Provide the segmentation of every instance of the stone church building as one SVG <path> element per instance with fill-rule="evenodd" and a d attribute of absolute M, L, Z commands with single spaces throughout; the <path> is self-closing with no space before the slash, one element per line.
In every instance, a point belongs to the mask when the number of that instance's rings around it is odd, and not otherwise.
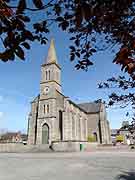
<path fill-rule="evenodd" d="M 104 103 L 87 103 L 77 104 L 71 100 L 68 96 L 63 95 L 61 88 L 61 68 L 57 60 L 54 44 L 54 40 L 51 40 L 50 46 L 46 60 L 41 67 L 40 93 L 31 103 L 31 111 L 29 115 L 28 122 L 28 144 L 36 145 L 47 144 L 52 145 L 54 149 L 63 149 L 64 150 L 69 147 L 76 148 L 78 144 L 82 143 L 86 144 L 88 139 L 88 135 L 93 135 L 96 137 L 96 141 L 100 144 L 110 144 L 110 132 L 109 123 L 106 116 L 106 111 Z"/>

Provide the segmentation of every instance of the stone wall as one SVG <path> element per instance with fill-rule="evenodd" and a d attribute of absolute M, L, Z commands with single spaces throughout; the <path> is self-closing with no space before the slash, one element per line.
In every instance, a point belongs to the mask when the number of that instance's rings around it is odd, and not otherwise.
<path fill-rule="evenodd" d="M 16 144 L 17 143 L 2 143 L 4 144 L 0 144 L 0 153 L 9 153 L 7 152 L 14 153 L 26 153 L 41 152 L 50 152 L 53 150 L 49 149 L 49 145 L 24 145 L 20 143 Z"/>
<path fill-rule="evenodd" d="M 28 122 L 29 120 L 28 125 L 28 144 L 35 144 L 36 139 L 35 138 L 35 131 L 37 120 L 37 114 L 38 108 L 38 104 L 39 102 L 37 97 L 36 101 L 32 102 L 31 105 L 31 113 L 29 115 Z"/>
<path fill-rule="evenodd" d="M 4 144 L 0 144 L 0 152 L 23 152 L 28 151 L 30 147 L 29 146 L 18 143 L 19 144 L 13 143 L 2 143 Z"/>
<path fill-rule="evenodd" d="M 87 147 L 87 142 L 78 142 L 67 141 L 63 142 L 54 142 L 52 146 L 53 150 L 57 152 L 76 152 L 81 150 L 82 151 L 86 151 Z M 80 149 L 80 144 L 82 144 L 82 149 Z"/>
<path fill-rule="evenodd" d="M 66 140 L 81 141 L 86 141 L 87 139 L 87 115 L 76 105 L 71 101 L 67 99 L 65 99 L 64 102 L 64 108 L 65 106 L 64 112 L 64 116 L 63 120 L 64 126 L 63 125 L 64 135 L 64 139 L 62 140 Z"/>
<path fill-rule="evenodd" d="M 99 125 L 98 127 L 99 119 L 99 114 L 97 113 L 93 113 L 95 114 L 90 114 L 86 115 L 88 116 L 88 126 L 87 124 L 88 132 L 88 137 L 90 134 L 90 136 L 94 134 L 92 133 L 96 133 L 97 135 L 97 139 L 98 143 L 100 143 L 99 132 Z"/>

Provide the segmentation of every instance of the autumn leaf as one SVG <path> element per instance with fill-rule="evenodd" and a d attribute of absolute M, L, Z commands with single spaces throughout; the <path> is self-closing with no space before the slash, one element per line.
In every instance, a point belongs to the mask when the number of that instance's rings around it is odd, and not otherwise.
<path fill-rule="evenodd" d="M 78 27 L 80 27 L 83 19 L 82 8 L 79 4 L 76 10 L 75 19 L 77 28 Z"/>
<path fill-rule="evenodd" d="M 26 0 L 20 0 L 17 8 L 16 14 L 23 14 L 23 13 L 27 6 L 26 4 Z"/>
<path fill-rule="evenodd" d="M 34 5 L 39 9 L 41 9 L 43 6 L 42 0 L 33 0 Z"/>
<path fill-rule="evenodd" d="M 30 45 L 26 42 L 25 42 L 20 45 L 23 45 L 26 49 L 30 49 Z"/>
<path fill-rule="evenodd" d="M 18 46 L 15 51 L 15 53 L 20 59 L 25 60 L 24 53 L 23 49 L 19 46 Z"/>

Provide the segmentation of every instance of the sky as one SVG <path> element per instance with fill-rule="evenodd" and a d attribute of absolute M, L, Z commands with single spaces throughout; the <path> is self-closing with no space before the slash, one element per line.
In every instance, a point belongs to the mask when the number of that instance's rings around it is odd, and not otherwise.
<path fill-rule="evenodd" d="M 26 51 L 26 60 L 24 61 L 18 60 L 18 59 L 12 62 L 10 61 L 5 63 L 0 61 L 0 129 L 6 129 L 10 131 L 18 131 L 27 132 L 28 116 L 30 109 L 30 103 L 39 93 L 39 89 L 41 73 L 41 66 L 45 61 L 47 53 L 49 46 L 49 41 L 47 45 L 32 44 L 31 49 L 32 50 Z M 86 102 L 90 102 L 99 99 L 107 100 L 107 97 L 110 91 L 98 89 L 97 84 L 102 81 L 104 81 L 113 76 L 116 76 L 120 74 L 120 67 L 112 63 L 114 55 L 109 49 L 104 52 L 99 52 L 92 57 L 95 66 L 91 66 L 87 72 L 80 70 L 78 71 L 74 69 L 75 62 L 71 63 L 69 59 L 69 44 L 70 46 L 69 35 L 66 33 L 62 32 L 56 28 L 52 28 L 50 35 L 48 35 L 49 40 L 52 36 L 55 40 L 55 44 L 58 62 L 62 69 L 62 86 L 64 95 L 68 96 L 77 103 Z M 117 108 L 111 108 L 107 110 L 107 116 L 110 123 L 111 128 L 119 128 L 123 120 L 125 120 L 125 110 Z"/>

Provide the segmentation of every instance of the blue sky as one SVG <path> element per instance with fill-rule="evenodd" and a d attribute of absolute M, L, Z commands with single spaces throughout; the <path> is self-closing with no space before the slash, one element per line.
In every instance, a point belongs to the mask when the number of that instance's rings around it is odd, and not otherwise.
<path fill-rule="evenodd" d="M 40 69 L 41 64 L 45 61 L 47 54 L 49 43 L 47 45 L 43 46 L 37 44 L 33 44 L 30 51 L 27 51 L 26 55 L 26 59 L 24 62 L 22 61 L 7 62 L 7 63 L 0 62 L 0 111 L 0 129 L 7 129 L 13 131 L 19 131 L 17 130 L 26 131 L 27 129 L 27 122 L 28 114 L 30 110 L 30 103 L 33 99 L 39 92 L 39 86 L 40 78 L 41 74 Z M 97 88 L 98 82 L 104 81 L 108 78 L 115 75 L 116 77 L 120 72 L 120 67 L 116 65 L 112 64 L 114 53 L 113 55 L 110 49 L 105 52 L 98 52 L 92 59 L 95 65 L 89 68 L 88 72 L 75 70 L 74 66 L 75 62 L 71 63 L 69 60 L 69 49 L 68 47 L 70 43 L 68 39 L 68 34 L 61 32 L 54 28 L 48 38 L 52 37 L 55 39 L 55 43 L 57 54 L 58 61 L 62 68 L 62 82 L 63 90 L 64 94 L 68 96 L 77 103 L 84 102 L 88 102 L 93 101 L 100 98 L 106 100 L 109 93 L 109 91 L 105 90 L 101 90 Z M 125 118 L 125 111 L 118 108 L 112 108 L 107 110 L 108 114 L 108 119 L 110 122 L 111 128 L 119 128 L 121 123 Z"/>

